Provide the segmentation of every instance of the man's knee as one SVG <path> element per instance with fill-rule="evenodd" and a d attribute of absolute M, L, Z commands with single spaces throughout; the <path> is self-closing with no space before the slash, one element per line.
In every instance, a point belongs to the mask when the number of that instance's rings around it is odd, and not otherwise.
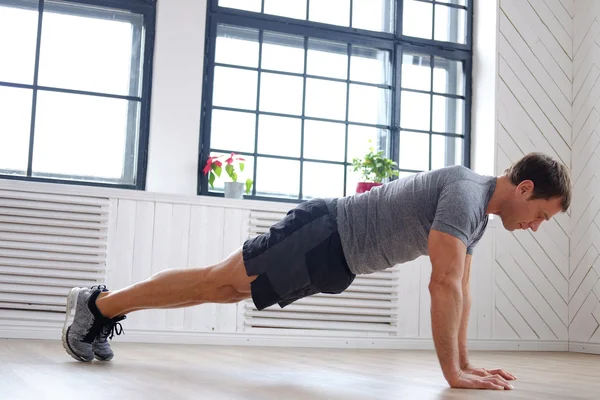
<path fill-rule="evenodd" d="M 240 249 L 233 253 L 226 259 L 210 268 L 210 273 L 211 279 L 218 283 L 220 287 L 230 286 L 233 290 L 232 294 L 234 299 L 240 298 L 242 300 L 249 297 L 251 292 L 251 282 L 255 280 L 257 276 L 248 276 L 243 258 L 242 250 Z"/>

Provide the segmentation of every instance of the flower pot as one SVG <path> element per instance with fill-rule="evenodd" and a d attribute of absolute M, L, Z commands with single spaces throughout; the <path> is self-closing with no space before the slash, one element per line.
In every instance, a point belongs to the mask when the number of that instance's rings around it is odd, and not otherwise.
<path fill-rule="evenodd" d="M 244 190 L 245 188 L 245 184 L 240 182 L 225 182 L 224 185 L 224 194 L 225 198 L 228 198 L 243 199 Z"/>
<path fill-rule="evenodd" d="M 371 182 L 359 182 L 357 183 L 356 192 L 357 194 L 366 192 L 370 190 L 374 187 L 383 185 L 381 184 L 383 183 Z"/>

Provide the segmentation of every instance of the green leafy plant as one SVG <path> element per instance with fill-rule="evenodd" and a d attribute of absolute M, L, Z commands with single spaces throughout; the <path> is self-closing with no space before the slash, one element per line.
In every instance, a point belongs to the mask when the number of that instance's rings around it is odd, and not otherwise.
<path fill-rule="evenodd" d="M 373 147 L 370 147 L 368 153 L 362 158 L 354 158 L 352 164 L 355 172 L 359 171 L 363 180 L 366 182 L 371 182 L 382 183 L 384 179 L 390 178 L 399 174 L 398 170 L 394 169 L 397 165 L 397 163 L 383 155 L 384 151 L 375 151 Z"/>
<path fill-rule="evenodd" d="M 208 159 L 203 171 L 204 175 L 208 175 L 208 179 L 211 189 L 214 189 L 214 182 L 216 178 L 220 177 L 223 169 L 223 165 L 225 165 L 225 170 L 232 182 L 237 182 L 239 176 L 237 171 L 239 168 L 239 173 L 243 173 L 245 166 L 245 159 L 235 153 L 231 153 L 230 156 L 223 155 L 219 156 L 210 156 Z M 245 182 L 246 195 L 250 193 L 253 184 L 252 180 L 248 178 Z"/>

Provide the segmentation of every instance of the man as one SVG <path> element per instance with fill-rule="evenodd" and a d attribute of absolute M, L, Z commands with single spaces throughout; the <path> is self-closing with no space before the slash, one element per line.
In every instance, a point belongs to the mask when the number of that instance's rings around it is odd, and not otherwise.
<path fill-rule="evenodd" d="M 467 325 L 470 308 L 469 277 L 473 250 L 484 233 L 490 213 L 499 216 L 506 230 L 537 229 L 542 222 L 568 209 L 571 197 L 570 177 L 566 167 L 546 155 L 533 152 L 515 163 L 500 177 L 481 176 L 464 167 L 455 166 L 418 174 L 377 187 L 366 193 L 335 199 L 316 199 L 299 205 L 267 233 L 246 241 L 243 246 L 218 264 L 202 268 L 164 270 L 144 281 L 111 293 L 103 287 L 75 288 L 69 293 L 63 341 L 65 348 L 70 355 L 81 361 L 109 360 L 113 354 L 107 341 L 127 313 L 143 309 L 187 307 L 205 303 L 234 303 L 251 297 L 259 311 L 276 303 L 283 307 L 301 298 L 317 293 L 341 293 L 351 284 L 357 274 L 366 274 L 412 260 L 422 255 L 430 255 L 433 273 L 429 284 L 433 339 L 444 377 L 452 388 L 513 389 L 509 382 L 514 376 L 502 370 L 475 369 L 469 362 L 467 351 Z"/>

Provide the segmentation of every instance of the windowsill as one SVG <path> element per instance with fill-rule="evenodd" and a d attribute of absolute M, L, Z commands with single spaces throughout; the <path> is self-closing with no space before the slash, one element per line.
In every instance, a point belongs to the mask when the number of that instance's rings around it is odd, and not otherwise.
<path fill-rule="evenodd" d="M 102 187 L 39 182 L 5 179 L 0 178 L 0 190 L 11 190 L 22 191 L 70 196 L 101 197 L 120 200 L 149 201 L 207 206 L 230 208 L 286 212 L 296 206 L 292 203 L 246 199 L 232 199 L 214 196 L 206 196 L 200 195 L 194 196 L 132 190 L 128 189 L 110 188 Z"/>

